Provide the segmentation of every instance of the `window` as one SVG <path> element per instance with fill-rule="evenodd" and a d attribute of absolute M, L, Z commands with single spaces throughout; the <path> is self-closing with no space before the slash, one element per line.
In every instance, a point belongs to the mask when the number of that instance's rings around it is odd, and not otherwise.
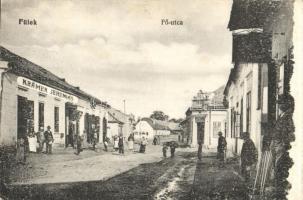
<path fill-rule="evenodd" d="M 58 134 L 59 130 L 59 107 L 54 107 L 54 132 L 57 132 Z"/>
<path fill-rule="evenodd" d="M 235 138 L 235 128 L 236 118 L 235 120 L 236 116 L 235 113 L 236 113 L 233 107 L 231 110 L 231 117 L 230 115 L 231 121 L 231 138 Z"/>
<path fill-rule="evenodd" d="M 221 126 L 221 122 L 215 121 L 213 123 L 213 137 L 216 138 L 218 137 L 218 132 L 221 131 L 222 131 Z"/>
<path fill-rule="evenodd" d="M 38 127 L 39 125 L 38 129 L 39 127 L 38 131 L 40 128 L 40 127 L 44 127 L 44 103 L 40 102 L 39 103 L 39 109 L 38 107 L 39 111 L 38 110 L 39 115 L 38 120 L 39 118 Z"/>
<path fill-rule="evenodd" d="M 246 130 L 249 134 L 251 130 L 251 92 L 248 92 L 246 96 Z"/>

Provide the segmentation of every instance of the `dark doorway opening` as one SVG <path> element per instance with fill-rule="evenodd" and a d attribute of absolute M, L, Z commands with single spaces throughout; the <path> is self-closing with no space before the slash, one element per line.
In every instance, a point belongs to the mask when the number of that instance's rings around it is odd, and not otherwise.
<path fill-rule="evenodd" d="M 204 135 L 205 123 L 203 122 L 197 122 L 197 139 L 198 143 L 199 141 L 203 142 L 201 143 L 204 144 Z"/>
<path fill-rule="evenodd" d="M 27 100 L 27 98 L 20 96 L 18 96 L 17 99 L 17 104 L 18 108 L 17 115 L 17 139 L 23 138 L 24 139 L 26 138 L 29 133 L 34 131 L 34 102 L 32 101 Z"/>
<path fill-rule="evenodd" d="M 107 136 L 107 121 L 105 117 L 104 116 L 103 120 L 102 124 L 103 122 L 102 126 L 103 124 L 102 128 L 103 126 L 103 140 L 104 142 Z"/>

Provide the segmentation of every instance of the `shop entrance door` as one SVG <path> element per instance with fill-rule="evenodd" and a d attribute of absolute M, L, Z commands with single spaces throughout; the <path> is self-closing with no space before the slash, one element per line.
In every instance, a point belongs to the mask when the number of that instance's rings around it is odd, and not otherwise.
<path fill-rule="evenodd" d="M 34 131 L 34 102 L 32 101 L 27 100 L 27 98 L 20 96 L 18 96 L 17 103 L 18 110 L 17 113 L 17 139 L 24 138 L 26 138 L 29 133 Z"/>
<path fill-rule="evenodd" d="M 69 103 L 66 103 L 65 110 L 65 128 L 66 126 L 65 133 L 65 145 L 66 147 L 70 146 L 74 147 L 75 140 L 77 133 L 78 135 L 77 121 L 75 116 L 76 114 L 76 106 Z"/>

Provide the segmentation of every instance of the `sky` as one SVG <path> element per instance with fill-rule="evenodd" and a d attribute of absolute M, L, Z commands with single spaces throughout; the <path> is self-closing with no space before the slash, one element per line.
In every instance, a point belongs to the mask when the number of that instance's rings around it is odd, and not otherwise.
<path fill-rule="evenodd" d="M 231 34 L 227 28 L 232 0 L 169 0 L 165 1 L 155 0 L 106 0 L 102 1 L 92 0 L 2 0 L 2 17 L 0 35 L 0 41 L 2 46 L 23 57 L 49 70 L 73 85 L 78 86 L 83 90 L 106 102 L 117 109 L 123 110 L 123 100 L 125 99 L 127 113 L 132 113 L 137 117 L 147 117 L 155 110 L 161 110 L 172 118 L 184 117 L 187 109 L 191 104 L 192 97 L 201 89 L 205 91 L 212 91 L 226 84 L 231 66 Z M 176 20 L 183 20 L 183 26 L 161 25 L 161 19 Z M 37 26 L 19 25 L 19 19 L 36 19 Z"/>

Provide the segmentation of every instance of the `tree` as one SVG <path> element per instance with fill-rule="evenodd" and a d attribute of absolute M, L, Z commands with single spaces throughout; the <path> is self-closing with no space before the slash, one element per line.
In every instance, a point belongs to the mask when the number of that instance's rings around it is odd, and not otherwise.
<path fill-rule="evenodd" d="M 161 111 L 153 111 L 153 112 L 150 116 L 150 118 L 163 121 L 168 120 L 169 116 L 163 113 L 165 112 Z"/>

